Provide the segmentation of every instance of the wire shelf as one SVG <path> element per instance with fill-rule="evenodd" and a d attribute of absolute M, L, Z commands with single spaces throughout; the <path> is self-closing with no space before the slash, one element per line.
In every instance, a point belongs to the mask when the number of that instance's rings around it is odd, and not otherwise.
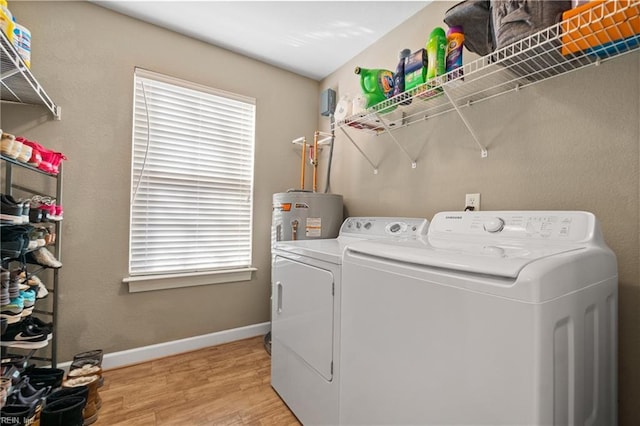
<path fill-rule="evenodd" d="M 47 94 L 30 70 L 26 65 L 4 33 L 0 30 L 0 97 L 1 101 L 29 104 L 45 106 L 57 120 L 60 118 L 60 109 Z"/>
<path fill-rule="evenodd" d="M 595 1 L 575 10 L 571 17 L 448 73 L 430 80 L 418 87 L 384 101 L 358 114 L 349 116 L 335 124 L 337 128 L 357 130 L 373 134 L 389 133 L 396 129 L 455 110 L 459 112 L 470 105 L 591 65 L 595 65 L 638 49 L 640 42 L 640 1 L 608 0 L 603 2 Z M 485 157 L 487 151 L 481 146 Z"/>

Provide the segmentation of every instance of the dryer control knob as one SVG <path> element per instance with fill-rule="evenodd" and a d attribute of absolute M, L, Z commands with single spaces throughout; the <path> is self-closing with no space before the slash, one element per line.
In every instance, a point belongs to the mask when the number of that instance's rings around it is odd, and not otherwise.
<path fill-rule="evenodd" d="M 485 230 L 488 232 L 492 233 L 496 233 L 502 231 L 504 227 L 504 220 L 500 218 L 496 217 L 495 218 L 491 218 L 484 221 L 483 225 Z"/>
<path fill-rule="evenodd" d="M 369 229 L 370 229 L 372 225 L 371 222 L 367 222 L 364 224 L 364 228 L 368 230 Z"/>

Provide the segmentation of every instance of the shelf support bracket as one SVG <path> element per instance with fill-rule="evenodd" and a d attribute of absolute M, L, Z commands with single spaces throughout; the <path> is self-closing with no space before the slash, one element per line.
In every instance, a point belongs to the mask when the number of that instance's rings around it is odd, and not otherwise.
<path fill-rule="evenodd" d="M 415 169 L 417 166 L 417 162 L 411 156 L 403 146 L 398 141 L 394 136 L 387 124 L 380 116 L 379 112 L 375 112 L 375 114 L 378 120 L 382 125 L 387 133 L 395 143 L 401 150 L 409 159 L 411 163 L 412 168 Z"/>
<path fill-rule="evenodd" d="M 465 125 L 476 143 L 481 149 L 481 157 L 485 159 L 488 155 L 487 149 L 480 143 L 478 138 L 472 128 L 470 124 L 466 119 L 458 106 L 449 93 L 448 89 L 443 85 L 443 90 L 446 96 Z"/>
<path fill-rule="evenodd" d="M 378 174 L 378 167 L 375 165 L 373 163 L 369 158 L 364 152 L 355 142 L 344 128 L 345 127 L 340 127 L 340 128 L 347 138 L 354 146 L 367 161 L 371 166 L 373 168 L 373 172 L 374 174 Z"/>

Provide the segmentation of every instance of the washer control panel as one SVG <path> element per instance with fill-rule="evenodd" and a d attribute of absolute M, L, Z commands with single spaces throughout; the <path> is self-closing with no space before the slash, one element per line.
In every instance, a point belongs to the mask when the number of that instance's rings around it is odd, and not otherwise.
<path fill-rule="evenodd" d="M 340 236 L 381 237 L 414 237 L 426 235 L 429 223 L 425 218 L 401 218 L 379 217 L 350 217 L 345 220 L 341 227 L 340 232 Z"/>
<path fill-rule="evenodd" d="M 593 237 L 596 225 L 595 217 L 591 213 L 576 211 L 530 211 L 526 212 L 510 211 L 482 211 L 480 212 L 445 212 L 439 213 L 433 218 L 428 231 L 430 236 L 481 236 L 501 238 L 536 240 L 545 240 L 584 241 Z"/>

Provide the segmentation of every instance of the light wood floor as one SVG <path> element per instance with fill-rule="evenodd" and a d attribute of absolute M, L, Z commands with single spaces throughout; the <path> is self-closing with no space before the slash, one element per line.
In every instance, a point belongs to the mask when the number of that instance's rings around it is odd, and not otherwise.
<path fill-rule="evenodd" d="M 188 426 L 231 425 L 300 425 L 270 385 L 270 358 L 264 349 L 262 337 L 256 337 L 128 367 L 104 372 L 104 385 L 99 391 L 103 403 L 96 426 L 131 426 L 164 425 Z"/>

